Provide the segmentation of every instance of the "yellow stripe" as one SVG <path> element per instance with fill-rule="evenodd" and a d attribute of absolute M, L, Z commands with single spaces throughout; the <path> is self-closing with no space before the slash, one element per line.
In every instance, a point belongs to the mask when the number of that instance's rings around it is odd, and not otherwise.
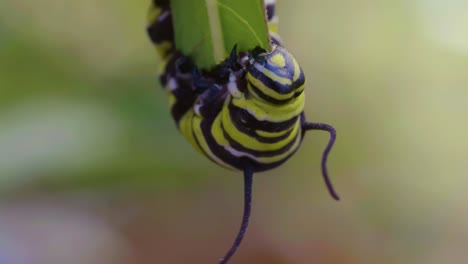
<path fill-rule="evenodd" d="M 201 126 L 202 118 L 198 116 L 194 116 L 193 120 L 192 121 L 192 128 L 196 138 L 197 139 L 200 146 L 204 153 L 204 155 L 208 156 L 210 158 L 218 164 L 226 168 L 231 169 L 235 169 L 220 159 L 213 153 L 211 151 L 205 139 L 204 134 L 201 128 Z M 211 127 L 219 127 L 220 125 L 216 123 L 216 120 L 219 119 L 219 114 L 215 120 L 215 124 Z"/>
<path fill-rule="evenodd" d="M 251 94 L 258 100 L 266 102 L 266 100 L 259 96 L 256 91 L 254 91 L 251 84 L 249 83 L 248 82 L 247 87 L 250 94 Z"/>
<path fill-rule="evenodd" d="M 282 154 L 272 157 L 264 157 L 258 158 L 259 162 L 268 164 L 269 163 L 273 163 L 284 159 L 293 153 L 299 146 L 301 141 L 301 137 L 300 135 L 301 131 L 299 130 L 296 136 L 296 140 L 293 146 L 287 151 Z M 301 127 L 299 126 L 298 126 L 299 128 Z"/>
<path fill-rule="evenodd" d="M 221 114 L 218 114 L 215 120 L 214 121 L 211 132 L 214 138 L 219 145 L 225 146 L 229 146 L 229 142 L 228 141 L 224 136 L 221 126 L 221 118 L 222 120 Z M 227 99 L 226 102 L 228 101 Z"/>
<path fill-rule="evenodd" d="M 293 81 L 295 81 L 300 77 L 301 69 L 298 63 L 295 58 L 291 56 L 292 62 L 293 60 L 294 68 L 294 72 Z"/>
<path fill-rule="evenodd" d="M 162 9 L 152 4 L 149 9 L 147 15 L 147 19 L 148 25 L 150 25 L 154 23 L 157 19 L 161 13 Z"/>
<path fill-rule="evenodd" d="M 299 130 L 296 136 L 295 142 L 293 146 L 287 151 L 281 154 L 271 157 L 255 157 L 255 159 L 256 161 L 264 164 L 268 164 L 280 161 L 284 159 L 293 153 L 299 146 L 301 141 L 301 135 L 300 137 L 301 130 L 300 132 L 300 127 L 299 125 Z M 251 156 L 251 154 L 246 153 L 245 157 L 246 156 Z"/>
<path fill-rule="evenodd" d="M 160 15 L 161 15 L 162 9 L 152 4 L 149 9 L 147 15 L 147 20 L 148 26 L 150 26 L 155 23 Z M 157 45 L 155 45 L 156 47 L 157 52 L 160 57 L 163 58 L 167 57 L 167 53 L 172 47 L 173 43 L 169 41 L 165 41 Z"/>
<path fill-rule="evenodd" d="M 276 64 L 280 67 L 284 68 L 286 65 L 286 61 L 284 57 L 281 53 L 277 53 L 279 54 L 276 54 L 270 58 L 271 61 Z"/>
<path fill-rule="evenodd" d="M 263 93 L 268 96 L 278 100 L 285 100 L 289 99 L 293 96 L 294 92 L 294 91 L 291 92 L 287 94 L 280 94 L 276 92 L 272 89 L 266 86 L 259 80 L 253 77 L 249 72 L 247 75 L 247 79 L 256 87 Z"/>
<path fill-rule="evenodd" d="M 301 127 L 299 121 L 296 126 L 297 128 L 297 133 L 295 133 L 296 138 L 293 146 L 287 151 L 279 155 L 271 157 L 254 157 L 256 161 L 266 164 L 277 162 L 284 159 L 294 152 L 299 146 L 301 141 Z M 218 115 L 215 120 L 212 129 L 212 133 L 216 140 L 219 145 L 229 146 L 229 143 L 226 138 L 225 138 L 221 129 L 221 117 L 222 116 Z M 246 153 L 245 157 L 246 156 L 253 156 L 250 154 Z M 219 163 L 220 165 L 225 166 L 224 163 Z"/>
<path fill-rule="evenodd" d="M 305 84 L 303 85 L 302 85 L 295 90 L 295 93 L 299 93 L 303 92 L 305 88 Z"/>
<path fill-rule="evenodd" d="M 286 134 L 294 128 L 292 127 L 288 129 L 283 131 L 277 132 L 271 132 L 259 130 L 255 130 L 256 134 L 262 137 L 267 138 L 275 138 L 280 137 Z"/>
<path fill-rule="evenodd" d="M 259 65 L 260 64 L 255 64 L 255 66 L 254 67 L 263 74 L 272 80 L 277 82 L 283 85 L 289 85 L 293 82 L 288 78 L 282 77 L 277 75 L 276 73 L 269 70 L 264 67 Z"/>
<path fill-rule="evenodd" d="M 202 117 L 195 115 L 194 111 L 190 110 L 180 119 L 179 124 L 179 128 L 180 132 L 189 143 L 193 146 L 195 150 L 201 154 L 210 158 L 216 163 L 228 169 L 236 169 L 231 166 L 227 164 L 217 157 L 211 151 L 205 139 L 203 132 L 201 128 Z"/>
<path fill-rule="evenodd" d="M 192 121 L 194 116 L 194 112 L 193 111 L 189 111 L 180 119 L 179 124 L 179 129 L 181 133 L 185 138 L 196 150 L 198 152 L 203 155 L 205 155 L 205 154 L 201 148 L 197 144 L 192 132 L 193 127 L 192 126 Z"/>
<path fill-rule="evenodd" d="M 274 122 L 279 122 L 288 120 L 296 116 L 299 116 L 302 111 L 303 111 L 305 102 L 305 96 L 303 92 L 302 94 L 295 98 L 294 98 L 286 104 L 280 105 L 276 105 L 272 104 L 262 101 L 257 100 L 254 96 L 247 99 L 243 96 L 239 98 L 233 98 L 232 101 L 235 106 L 246 110 L 253 115 L 260 121 L 264 120 Z"/>
<path fill-rule="evenodd" d="M 238 130 L 233 123 L 230 117 L 228 108 L 224 107 L 221 114 L 222 115 L 221 122 L 226 132 L 233 140 L 237 142 L 244 147 L 250 149 L 258 151 L 271 151 L 278 150 L 284 147 L 293 140 L 299 128 L 299 119 L 293 127 L 293 130 L 290 136 L 278 142 L 274 143 L 265 143 L 259 141 L 255 138 L 245 134 Z M 220 127 L 219 130 L 212 132 L 216 139 L 223 139 L 224 137 L 223 132 Z"/>
<path fill-rule="evenodd" d="M 272 32 L 278 34 L 279 32 L 279 23 L 275 22 L 270 22 L 269 21 L 268 26 L 270 33 Z"/>
<path fill-rule="evenodd" d="M 156 49 L 159 56 L 164 59 L 169 56 L 168 52 L 172 47 L 173 43 L 169 41 L 165 41 L 161 43 L 157 45 L 156 44 Z"/>
<path fill-rule="evenodd" d="M 176 102 L 177 100 L 174 94 L 168 89 L 167 88 L 167 93 L 169 101 L 169 105 L 171 109 L 172 108 Z"/>

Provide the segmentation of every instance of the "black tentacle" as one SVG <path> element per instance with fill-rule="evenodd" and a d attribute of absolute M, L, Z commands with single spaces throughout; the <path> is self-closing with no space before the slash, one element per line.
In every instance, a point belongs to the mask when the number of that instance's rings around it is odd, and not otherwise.
<path fill-rule="evenodd" d="M 320 130 L 329 132 L 330 136 L 330 139 L 323 153 L 322 158 L 321 167 L 322 165 L 322 173 L 329 192 L 332 197 L 336 200 L 340 200 L 340 199 L 332 184 L 328 174 L 327 165 L 326 167 L 328 156 L 333 146 L 336 139 L 336 131 L 331 125 L 320 123 L 312 123 L 304 122 L 302 126 L 303 131 L 312 130 Z"/>
<path fill-rule="evenodd" d="M 219 264 L 226 264 L 229 260 L 235 253 L 242 241 L 245 233 L 247 229 L 251 212 L 252 193 L 253 173 L 253 168 L 249 165 L 244 168 L 244 212 L 242 221 L 240 229 L 236 238 L 232 246 L 225 256 L 220 260 Z"/>

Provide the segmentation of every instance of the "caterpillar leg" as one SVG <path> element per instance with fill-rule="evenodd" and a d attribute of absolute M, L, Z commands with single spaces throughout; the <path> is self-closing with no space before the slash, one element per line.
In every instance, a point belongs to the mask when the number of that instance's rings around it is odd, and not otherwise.
<path fill-rule="evenodd" d="M 334 128 L 330 125 L 321 123 L 313 123 L 305 122 L 301 125 L 304 132 L 310 130 L 320 130 L 328 132 L 330 134 L 330 138 L 328 143 L 323 153 L 321 165 L 322 169 L 322 173 L 329 192 L 332 197 L 336 200 L 340 199 L 337 193 L 334 189 L 328 174 L 327 165 L 326 167 L 328 156 L 331 150 L 336 139 L 336 132 Z"/>
<path fill-rule="evenodd" d="M 240 229 L 236 238 L 232 246 L 225 256 L 220 260 L 219 264 L 223 264 L 227 263 L 234 254 L 241 243 L 248 226 L 250 216 L 251 212 L 252 190 L 253 176 L 253 168 L 249 165 L 247 165 L 244 170 L 244 210 L 243 217 Z"/>

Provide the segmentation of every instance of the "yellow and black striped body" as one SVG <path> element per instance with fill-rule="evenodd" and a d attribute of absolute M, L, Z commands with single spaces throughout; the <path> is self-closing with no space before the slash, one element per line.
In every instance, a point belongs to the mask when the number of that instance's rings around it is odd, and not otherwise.
<path fill-rule="evenodd" d="M 265 6 L 270 27 L 273 50 L 269 52 L 259 49 L 240 55 L 233 61 L 232 57 L 227 59 L 210 72 L 199 78 L 193 75 L 193 66 L 188 58 L 175 51 L 169 1 L 154 0 L 150 13 L 149 35 L 156 46 L 165 64 L 161 79 L 161 83 L 169 96 L 172 115 L 181 133 L 197 150 L 219 165 L 232 169 L 243 170 L 248 162 L 255 172 L 271 169 L 281 164 L 294 154 L 303 139 L 302 125 L 304 121 L 303 111 L 304 107 L 304 73 L 294 57 L 285 49 L 279 46 L 280 40 L 277 34 L 277 21 L 274 1 L 267 1 Z"/>
<path fill-rule="evenodd" d="M 339 199 L 328 176 L 326 165 L 328 155 L 336 139 L 336 130 L 328 124 L 307 122 L 303 114 L 305 99 L 304 89 L 305 85 L 304 73 L 295 58 L 282 46 L 278 31 L 278 19 L 275 13 L 275 0 L 264 0 L 272 49 L 270 53 L 258 47 L 253 50 L 237 54 L 236 46 L 232 47 L 231 56 L 209 71 L 200 71 L 188 58 L 175 49 L 170 0 L 154 0 L 149 15 L 148 33 L 163 61 L 163 66 L 160 81 L 169 98 L 172 116 L 180 132 L 193 146 L 196 150 L 214 162 L 226 168 L 242 171 L 244 175 L 244 213 L 238 234 L 233 244 L 225 256 L 220 259 L 220 264 L 226 264 L 236 251 L 242 241 L 248 225 L 251 209 L 253 173 L 268 170 L 278 166 L 290 158 L 298 149 L 306 132 L 310 130 L 322 130 L 330 133 L 330 139 L 322 157 L 322 173 L 329 191 L 334 199 Z"/>

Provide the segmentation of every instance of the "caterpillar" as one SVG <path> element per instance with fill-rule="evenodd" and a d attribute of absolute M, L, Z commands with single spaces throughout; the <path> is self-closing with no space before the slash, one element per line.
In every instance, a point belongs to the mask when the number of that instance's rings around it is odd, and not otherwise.
<path fill-rule="evenodd" d="M 330 133 L 330 139 L 323 153 L 321 165 L 323 177 L 329 192 L 334 199 L 339 200 L 328 176 L 327 167 L 327 159 L 336 138 L 336 130 L 329 124 L 307 122 L 304 114 L 305 94 L 305 80 L 304 73 L 298 62 L 282 45 L 282 41 L 278 34 L 278 19 L 275 13 L 275 0 L 265 1 L 265 7 L 272 49 L 267 51 L 259 47 L 245 52 L 238 52 L 235 45 L 228 58 L 210 70 L 200 70 L 191 62 L 190 58 L 176 50 L 170 0 L 153 0 L 149 10 L 147 32 L 163 62 L 159 79 L 164 90 L 168 96 L 172 116 L 178 129 L 197 151 L 215 163 L 223 167 L 244 172 L 244 213 L 239 231 L 233 244 L 219 263 L 227 263 L 239 247 L 247 228 L 251 211 L 253 174 L 278 167 L 291 157 L 298 149 L 307 131 L 320 130 Z"/>

